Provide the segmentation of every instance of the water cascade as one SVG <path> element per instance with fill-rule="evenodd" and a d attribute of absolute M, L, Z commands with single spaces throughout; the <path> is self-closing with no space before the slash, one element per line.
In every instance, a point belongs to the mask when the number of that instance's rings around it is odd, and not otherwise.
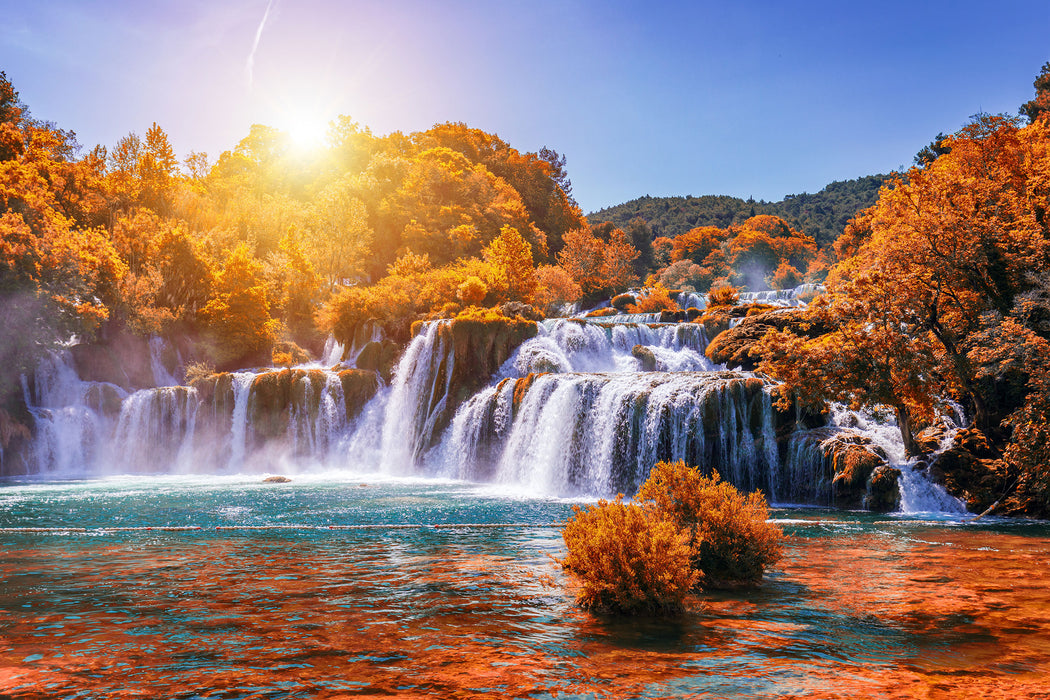
<path fill-rule="evenodd" d="M 637 315 L 627 320 L 570 318 L 533 322 L 480 319 L 425 322 L 402 355 L 388 384 L 375 369 L 348 369 L 363 346 L 381 341 L 374 329 L 364 329 L 349 351 L 330 341 L 321 362 L 295 368 L 234 372 L 195 379 L 192 386 L 179 386 L 168 370 L 172 352 L 156 339 L 148 344 L 155 387 L 129 392 L 109 383 L 81 381 L 66 352 L 50 356 L 24 386 L 26 403 L 35 423 L 30 472 L 60 475 L 97 473 L 291 471 L 318 467 L 446 477 L 502 484 L 532 493 L 559 496 L 608 496 L 635 491 L 656 461 L 682 459 L 720 475 L 745 490 L 762 489 L 773 502 L 879 508 L 933 509 L 923 476 L 890 465 L 906 465 L 892 426 L 836 412 L 824 425 L 773 409 L 770 380 L 715 365 L 704 355 L 709 340 L 702 324 L 641 322 Z M 801 289 L 769 295 L 784 306 L 795 304 Z M 892 481 L 892 493 L 880 495 L 871 490 L 877 481 Z M 941 511 L 953 504 L 936 493 Z"/>

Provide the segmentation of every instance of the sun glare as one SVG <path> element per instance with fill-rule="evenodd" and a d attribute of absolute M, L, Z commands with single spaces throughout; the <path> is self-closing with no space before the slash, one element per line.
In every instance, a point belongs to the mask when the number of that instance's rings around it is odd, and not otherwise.
<path fill-rule="evenodd" d="M 316 150 L 321 147 L 324 143 L 328 128 L 327 124 L 322 118 L 311 115 L 301 115 L 289 121 L 286 130 L 290 137 L 292 143 L 297 150 L 304 152 Z"/>

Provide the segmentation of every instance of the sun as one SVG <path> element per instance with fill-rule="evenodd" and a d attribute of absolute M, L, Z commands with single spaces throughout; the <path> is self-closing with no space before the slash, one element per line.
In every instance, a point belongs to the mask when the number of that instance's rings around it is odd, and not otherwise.
<path fill-rule="evenodd" d="M 284 130 L 288 133 L 292 144 L 296 150 L 304 153 L 317 150 L 323 146 L 328 130 L 328 124 L 322 117 L 315 115 L 298 115 L 289 119 Z"/>

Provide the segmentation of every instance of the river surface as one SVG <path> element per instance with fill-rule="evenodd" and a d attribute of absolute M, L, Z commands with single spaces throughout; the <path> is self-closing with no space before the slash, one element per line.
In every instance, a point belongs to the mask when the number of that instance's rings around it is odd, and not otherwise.
<path fill-rule="evenodd" d="M 376 697 L 845 698 L 884 697 L 965 698 L 1050 698 L 1050 525 L 986 520 L 973 523 L 938 515 L 891 516 L 807 509 L 775 508 L 772 514 L 789 535 L 784 558 L 756 591 L 698 595 L 680 620 L 616 620 L 591 615 L 573 606 L 573 585 L 549 558 L 565 553 L 557 526 L 571 513 L 571 503 L 449 481 L 395 480 L 357 475 L 297 476 L 291 484 L 263 484 L 259 475 L 211 477 L 120 477 L 76 482 L 0 481 L 0 697 L 328 698 L 367 695 Z"/>

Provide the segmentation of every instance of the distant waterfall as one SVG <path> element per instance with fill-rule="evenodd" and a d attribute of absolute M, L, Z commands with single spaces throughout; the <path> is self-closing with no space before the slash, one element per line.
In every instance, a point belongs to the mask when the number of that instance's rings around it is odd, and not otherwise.
<path fill-rule="evenodd" d="M 703 325 L 690 323 L 649 325 L 637 323 L 624 324 L 588 323 L 575 320 L 556 319 L 540 324 L 540 335 L 522 344 L 500 370 L 500 377 L 520 377 L 536 372 L 636 372 L 641 369 L 639 360 L 632 353 L 633 348 L 639 345 L 649 348 L 655 357 L 658 370 L 671 372 L 712 370 L 716 367 L 703 355 L 708 342 Z"/>

